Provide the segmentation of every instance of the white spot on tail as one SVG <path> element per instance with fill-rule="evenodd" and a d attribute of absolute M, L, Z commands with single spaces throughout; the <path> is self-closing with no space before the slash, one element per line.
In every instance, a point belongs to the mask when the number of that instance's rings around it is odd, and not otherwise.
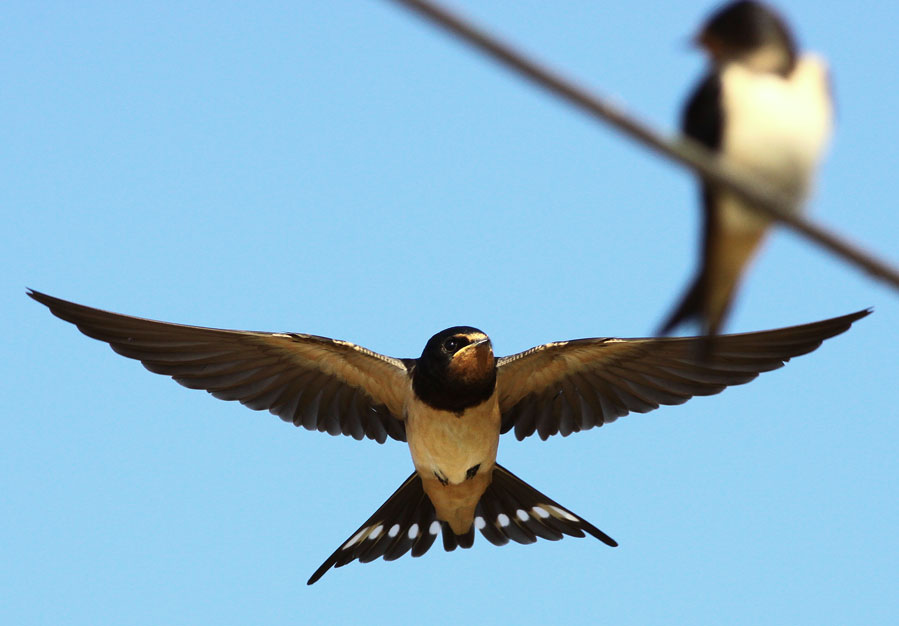
<path fill-rule="evenodd" d="M 429 531 L 430 534 L 435 536 L 439 534 L 441 529 L 441 525 L 439 521 L 435 520 L 430 524 Z"/>
<path fill-rule="evenodd" d="M 474 524 L 476 529 L 480 531 L 481 530 L 486 526 L 486 523 L 482 516 L 477 516 L 475 519 Z"/>
<path fill-rule="evenodd" d="M 505 514 L 504 513 L 500 513 L 497 518 L 497 522 L 501 527 L 505 527 L 509 525 L 510 521 L 509 517 Z"/>
<path fill-rule="evenodd" d="M 523 522 L 528 520 L 529 516 L 527 512 L 526 511 L 522 509 L 517 509 L 516 514 L 519 520 L 523 521 Z"/>
<path fill-rule="evenodd" d="M 419 532 L 419 527 L 418 523 L 414 523 L 409 529 L 408 534 L 408 538 L 410 539 L 414 539 L 418 536 Z"/>
<path fill-rule="evenodd" d="M 364 528 L 359 531 L 351 538 L 344 544 L 342 550 L 350 547 L 359 541 L 364 537 L 366 532 L 367 532 L 368 528 Z"/>
<path fill-rule="evenodd" d="M 388 536 L 392 538 L 396 537 L 398 535 L 400 528 L 399 524 L 395 524 L 389 529 L 388 534 Z"/>
<path fill-rule="evenodd" d="M 557 513 L 561 517 L 570 521 L 577 522 L 581 521 L 578 518 L 566 511 L 557 506 L 549 505 L 549 507 Z"/>

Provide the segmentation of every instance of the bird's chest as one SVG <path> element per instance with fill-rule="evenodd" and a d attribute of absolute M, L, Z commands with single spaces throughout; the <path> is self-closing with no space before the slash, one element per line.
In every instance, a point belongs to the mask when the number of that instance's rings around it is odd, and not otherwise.
<path fill-rule="evenodd" d="M 495 462 L 499 438 L 500 418 L 497 398 L 495 394 L 483 403 L 465 410 L 461 414 L 434 409 L 414 398 L 408 402 L 405 410 L 406 434 L 414 464 L 418 472 L 425 477 L 436 476 L 439 480 L 458 485 L 472 476 L 472 467 L 475 473 L 490 470 Z"/>
<path fill-rule="evenodd" d="M 788 77 L 753 72 L 739 65 L 731 65 L 722 72 L 722 104 L 724 115 L 722 150 L 726 157 L 764 177 L 773 185 L 800 199 L 806 195 L 814 172 L 830 136 L 832 116 L 826 72 L 820 63 L 812 58 L 800 61 L 793 73 Z"/>

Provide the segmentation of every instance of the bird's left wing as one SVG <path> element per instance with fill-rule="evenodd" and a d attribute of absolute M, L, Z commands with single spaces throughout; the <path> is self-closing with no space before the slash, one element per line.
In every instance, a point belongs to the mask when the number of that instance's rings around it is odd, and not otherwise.
<path fill-rule="evenodd" d="M 31 290 L 28 295 L 49 308 L 54 315 L 77 326 L 85 335 L 108 343 L 118 354 L 141 361 L 151 372 L 168 375 L 186 387 L 206 390 L 220 399 L 238 401 L 255 410 L 267 410 L 295 425 L 336 435 L 343 434 L 359 439 L 367 437 L 383 443 L 388 436 L 405 442 L 405 427 L 401 420 L 404 394 L 408 384 L 408 371 L 403 361 L 381 355 L 348 342 L 299 333 L 272 333 L 215 329 L 167 323 L 117 314 L 80 305 Z"/>
<path fill-rule="evenodd" d="M 868 315 L 871 311 L 860 311 L 849 315 L 804 325 L 752 333 L 718 336 L 710 346 L 705 337 L 628 339 L 603 338 L 551 343 L 498 360 L 497 383 L 503 434 L 514 428 L 516 437 L 520 440 L 537 432 L 542 439 L 558 433 L 565 435 L 610 422 L 632 411 L 647 412 L 662 405 L 680 404 L 697 395 L 712 395 L 731 385 L 746 383 L 762 372 L 779 368 L 792 357 L 811 352 L 824 340 L 845 331 L 857 320 Z"/>

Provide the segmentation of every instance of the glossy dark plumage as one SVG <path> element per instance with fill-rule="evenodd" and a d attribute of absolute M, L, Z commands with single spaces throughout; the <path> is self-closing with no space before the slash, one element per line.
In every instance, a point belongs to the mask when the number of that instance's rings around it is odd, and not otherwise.
<path fill-rule="evenodd" d="M 749 382 L 761 372 L 776 369 L 792 357 L 810 352 L 869 313 L 865 311 L 810 324 L 754 333 L 721 336 L 706 360 L 698 363 L 694 357 L 700 338 L 584 339 L 547 344 L 498 360 L 472 382 L 474 390 L 485 380 L 495 381 L 494 391 L 484 403 L 460 411 L 423 408 L 411 389 L 416 367 L 435 357 L 436 349 L 426 348 L 419 359 L 399 359 L 383 356 L 350 343 L 307 334 L 223 330 L 173 324 L 110 313 L 31 291 L 28 295 L 89 336 L 108 343 L 117 353 L 140 361 L 153 372 L 168 375 L 187 387 L 206 390 L 222 399 L 239 401 L 255 410 L 269 410 L 286 421 L 314 430 L 360 438 L 405 440 L 411 411 L 420 420 L 442 419 L 488 445 L 492 442 L 494 457 L 463 465 L 458 483 L 438 483 L 430 471 L 416 471 L 378 511 L 311 576 L 311 584 L 328 570 L 356 559 L 397 558 L 410 550 L 415 557 L 426 552 L 441 533 L 445 550 L 472 546 L 475 528 L 496 545 L 589 534 L 612 546 L 615 542 L 596 527 L 540 493 L 494 462 L 499 433 L 513 431 L 519 440 L 536 433 L 543 439 L 555 434 L 565 435 L 608 423 L 630 412 L 646 412 L 664 404 L 681 404 L 693 396 L 716 394 L 727 386 Z M 474 354 L 490 347 L 485 335 L 470 327 L 456 327 L 431 338 L 439 348 L 447 336 L 460 341 L 447 349 L 451 363 L 458 354 Z M 440 496 L 453 490 L 474 497 L 471 512 L 461 518 L 466 527 L 456 533 L 439 513 Z M 444 442 L 426 441 L 418 445 L 457 444 L 452 438 Z M 426 462 L 412 453 L 417 468 Z M 494 405 L 498 414 L 483 411 Z"/>

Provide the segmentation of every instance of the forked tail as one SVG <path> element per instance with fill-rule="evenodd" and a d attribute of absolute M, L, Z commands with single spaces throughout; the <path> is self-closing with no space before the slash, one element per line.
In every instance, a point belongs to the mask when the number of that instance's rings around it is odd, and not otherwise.
<path fill-rule="evenodd" d="M 413 557 L 421 556 L 432 546 L 438 534 L 442 535 L 444 550 L 451 551 L 457 547 L 468 548 L 473 545 L 475 528 L 493 545 L 504 545 L 510 540 L 525 544 L 532 543 L 538 538 L 560 540 L 564 535 L 583 537 L 586 532 L 610 546 L 618 545 L 615 541 L 591 524 L 544 495 L 497 464 L 493 469 L 492 481 L 480 499 L 471 528 L 466 534 L 456 535 L 447 523 L 437 519 L 435 509 L 423 490 L 421 478 L 414 472 L 377 511 L 313 573 L 306 584 L 313 584 L 332 567 L 340 567 L 356 559 L 364 563 L 378 559 L 393 560 L 410 551 Z"/>

